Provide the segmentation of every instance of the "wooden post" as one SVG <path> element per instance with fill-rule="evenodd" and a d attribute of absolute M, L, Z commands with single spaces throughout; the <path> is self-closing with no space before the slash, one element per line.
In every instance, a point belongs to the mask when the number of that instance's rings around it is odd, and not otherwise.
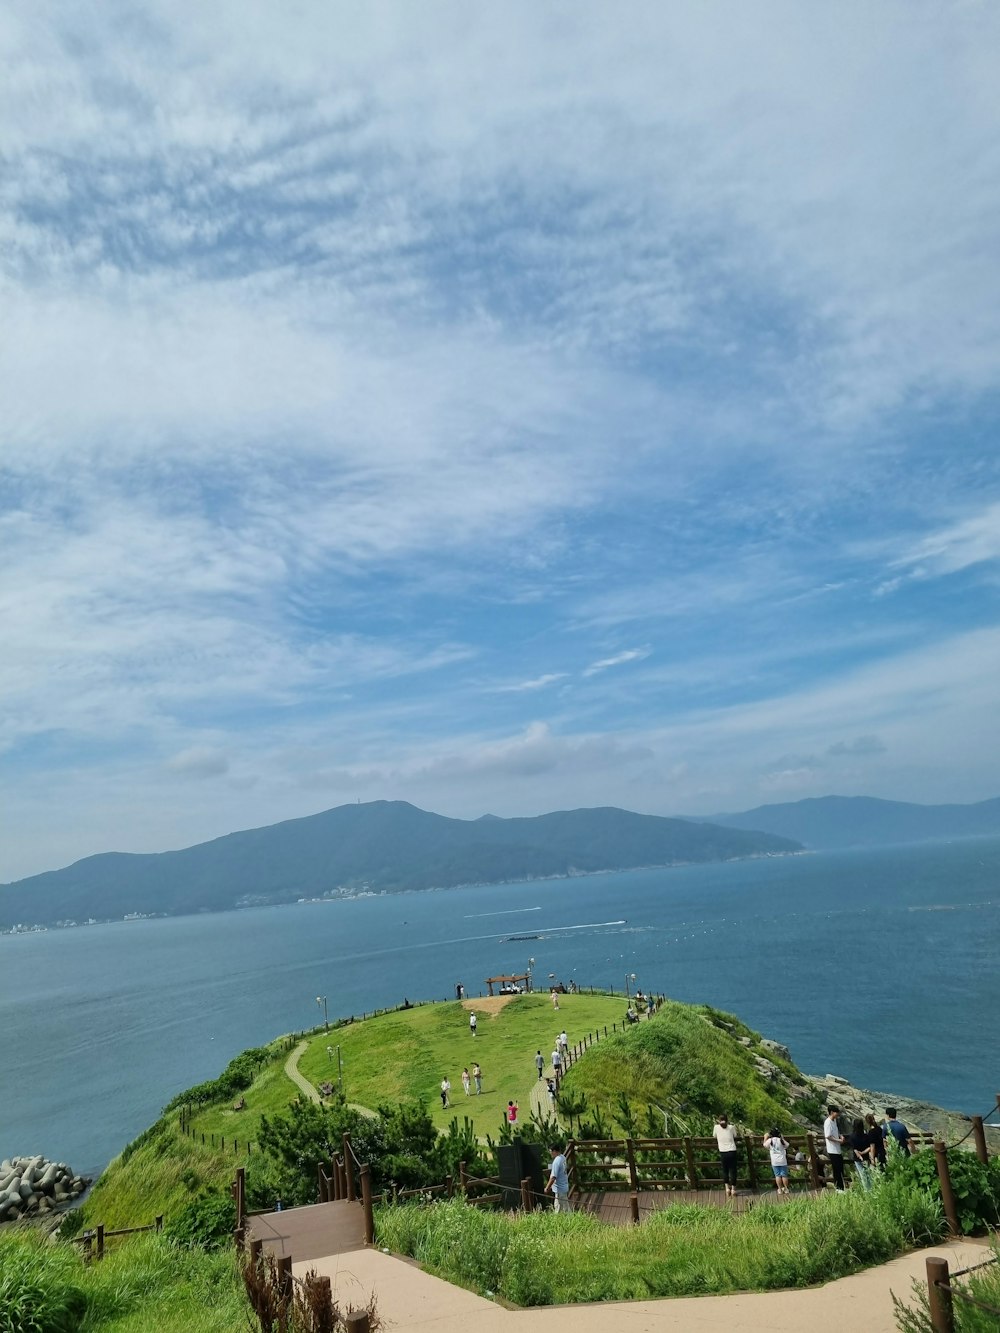
<path fill-rule="evenodd" d="M 527 1213 L 532 1211 L 532 1186 L 530 1177 L 524 1177 L 521 1181 L 521 1204 L 523 1211 Z"/>
<path fill-rule="evenodd" d="M 944 1142 L 937 1139 L 934 1144 L 937 1172 L 941 1191 L 943 1207 L 950 1231 L 954 1235 L 961 1235 L 955 1197 L 949 1171 L 947 1157 L 947 1148 Z"/>
<path fill-rule="evenodd" d="M 975 1139 L 976 1154 L 980 1162 L 987 1164 L 989 1160 L 989 1154 L 985 1135 L 983 1118 L 977 1115 L 972 1117 L 974 1141 Z"/>
<path fill-rule="evenodd" d="M 346 1199 L 352 1202 L 356 1200 L 356 1194 L 351 1156 L 352 1152 L 350 1134 L 346 1132 L 343 1135 L 343 1145 L 346 1191 Z"/>
<path fill-rule="evenodd" d="M 350 1310 L 344 1317 L 346 1333 L 369 1333 L 369 1318 L 367 1310 Z"/>
<path fill-rule="evenodd" d="M 326 1179 L 322 1161 L 317 1163 L 317 1184 L 318 1202 L 323 1203 L 328 1202 L 327 1195 Z"/>
<path fill-rule="evenodd" d="M 639 1209 L 639 1197 L 638 1192 L 634 1191 L 630 1193 L 630 1208 L 631 1220 L 633 1224 L 638 1225 L 640 1220 Z"/>
<path fill-rule="evenodd" d="M 565 1152 L 565 1156 L 567 1161 L 567 1171 L 570 1193 L 579 1194 L 578 1172 L 576 1158 L 576 1145 L 574 1139 L 570 1139 L 567 1144 Z"/>
<path fill-rule="evenodd" d="M 93 1232 L 89 1230 L 84 1232 L 83 1243 L 83 1260 L 86 1265 L 91 1264 L 92 1254 Z"/>
<path fill-rule="evenodd" d="M 282 1302 L 290 1301 L 292 1294 L 292 1255 L 280 1255 L 276 1261 L 276 1274 L 278 1293 Z"/>
<path fill-rule="evenodd" d="M 156 1215 L 154 1226 L 157 1233 L 163 1232 L 163 1215 Z"/>
<path fill-rule="evenodd" d="M 955 1333 L 955 1325 L 952 1294 L 948 1286 L 949 1268 L 947 1259 L 939 1257 L 929 1257 L 925 1260 L 928 1285 L 928 1301 L 932 1327 L 935 1333 Z M 939 1286 L 938 1282 L 946 1285 Z"/>
<path fill-rule="evenodd" d="M 360 1174 L 361 1191 L 364 1214 L 365 1242 L 370 1245 L 374 1243 L 374 1219 L 373 1212 L 370 1167 L 366 1164 L 361 1167 Z"/>
<path fill-rule="evenodd" d="M 689 1187 L 694 1191 L 699 1190 L 699 1185 L 695 1163 L 693 1149 L 690 1136 L 685 1136 L 684 1141 L 684 1147 L 686 1163 L 686 1171 Z"/>
<path fill-rule="evenodd" d="M 628 1137 L 625 1142 L 626 1157 L 629 1175 L 630 1187 L 632 1191 L 638 1191 L 638 1179 L 633 1140 Z"/>
<path fill-rule="evenodd" d="M 256 1237 L 251 1239 L 249 1247 L 249 1252 L 251 1264 L 256 1265 L 260 1263 L 262 1259 L 263 1247 L 263 1241 Z"/>
<path fill-rule="evenodd" d="M 812 1188 L 817 1191 L 821 1188 L 820 1181 L 818 1155 L 817 1154 L 814 1135 L 810 1132 L 806 1134 L 807 1146 L 807 1152 L 810 1176 L 810 1180 Z"/>
<path fill-rule="evenodd" d="M 244 1167 L 238 1167 L 235 1174 L 234 1187 L 234 1200 L 236 1204 L 237 1219 L 236 1224 L 238 1230 L 242 1229 L 245 1223 L 246 1208 L 245 1203 L 245 1171 Z"/>
<path fill-rule="evenodd" d="M 445 1182 L 447 1189 L 447 1198 L 454 1198 L 454 1176 L 450 1174 L 445 1177 Z"/>
<path fill-rule="evenodd" d="M 754 1156 L 754 1143 L 751 1135 L 745 1134 L 744 1138 L 747 1155 L 749 1180 L 751 1189 L 756 1191 L 757 1187 L 757 1179 L 756 1164 Z"/>
<path fill-rule="evenodd" d="M 97 1261 L 101 1261 L 104 1257 L 105 1241 L 105 1229 L 104 1224 L 98 1224 L 96 1231 L 96 1257 Z"/>
<path fill-rule="evenodd" d="M 465 1160 L 459 1163 L 459 1188 L 461 1193 L 465 1195 L 467 1191 L 467 1173 Z"/>
<path fill-rule="evenodd" d="M 334 1326 L 333 1303 L 331 1281 L 329 1277 L 314 1276 L 310 1284 L 311 1290 L 311 1303 L 314 1314 L 314 1325 L 315 1333 L 334 1333 Z"/>

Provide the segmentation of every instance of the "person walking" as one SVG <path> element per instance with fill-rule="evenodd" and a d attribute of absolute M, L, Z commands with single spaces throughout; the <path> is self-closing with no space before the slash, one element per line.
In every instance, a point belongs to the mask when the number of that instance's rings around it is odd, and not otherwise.
<path fill-rule="evenodd" d="M 789 1145 L 778 1129 L 771 1129 L 769 1133 L 763 1138 L 763 1145 L 769 1150 L 772 1169 L 777 1193 L 787 1195 L 789 1191 L 789 1169 L 787 1155 Z"/>
<path fill-rule="evenodd" d="M 466 1096 L 470 1096 L 470 1082 L 471 1084 L 469 1069 L 465 1066 L 462 1073 L 462 1079 L 463 1089 Z"/>
<path fill-rule="evenodd" d="M 844 1137 L 841 1133 L 838 1119 L 840 1112 L 836 1106 L 830 1105 L 828 1109 L 828 1115 L 824 1122 L 823 1131 L 827 1156 L 830 1162 L 835 1186 L 838 1191 L 845 1191 L 843 1151 Z"/>
<path fill-rule="evenodd" d="M 471 1036 L 475 1038 L 477 1031 L 477 1017 L 475 1012 L 470 1012 L 469 1025 Z"/>
<path fill-rule="evenodd" d="M 479 1095 L 482 1093 L 482 1076 L 480 1064 L 476 1061 L 472 1068 L 472 1073 L 476 1089 L 476 1094 Z"/>
<path fill-rule="evenodd" d="M 563 1146 L 559 1144 L 552 1144 L 549 1149 L 551 1158 L 550 1174 L 545 1189 L 552 1192 L 554 1199 L 554 1212 L 559 1213 L 569 1213 L 573 1211 L 569 1193 L 568 1167 Z"/>
<path fill-rule="evenodd" d="M 535 1063 L 538 1080 L 542 1079 L 545 1062 L 540 1049 L 536 1051 Z"/>
<path fill-rule="evenodd" d="M 717 1143 L 722 1167 L 723 1179 L 727 1197 L 735 1197 L 737 1192 L 738 1166 L 738 1151 L 734 1129 L 730 1124 L 726 1115 L 722 1114 L 717 1117 L 712 1131 Z"/>
<path fill-rule="evenodd" d="M 441 1080 L 440 1090 L 441 1100 L 443 1109 L 449 1108 L 450 1104 L 449 1096 L 451 1087 L 450 1081 L 446 1076 Z"/>
<path fill-rule="evenodd" d="M 518 1104 L 514 1101 L 509 1101 L 506 1114 L 508 1123 L 512 1128 L 516 1124 L 518 1116 Z"/>
<path fill-rule="evenodd" d="M 555 1108 L 557 1092 L 554 1078 L 549 1078 L 546 1080 L 550 1109 L 554 1112 Z"/>
<path fill-rule="evenodd" d="M 557 1082 L 562 1070 L 562 1057 L 557 1045 L 551 1055 L 551 1062 Z"/>
<path fill-rule="evenodd" d="M 565 1056 L 568 1049 L 568 1037 L 566 1031 L 562 1030 L 558 1037 L 558 1045 L 561 1053 Z"/>
<path fill-rule="evenodd" d="M 551 992 L 551 999 L 554 1010 L 558 1011 L 560 1007 L 556 990 L 553 988 Z"/>

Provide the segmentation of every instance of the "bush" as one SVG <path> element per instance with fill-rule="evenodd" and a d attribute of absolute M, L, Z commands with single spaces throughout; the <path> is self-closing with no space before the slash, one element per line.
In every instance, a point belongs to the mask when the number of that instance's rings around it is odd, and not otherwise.
<path fill-rule="evenodd" d="M 213 1250 L 232 1242 L 236 1224 L 236 1207 L 232 1198 L 218 1190 L 206 1190 L 194 1199 L 166 1224 L 165 1233 L 168 1238 L 185 1247 Z"/>
<path fill-rule="evenodd" d="M 982 1164 L 973 1153 L 951 1148 L 946 1156 L 962 1234 L 969 1235 L 980 1233 L 1000 1222 L 1000 1159 L 994 1158 L 987 1164 Z M 907 1157 L 900 1152 L 890 1150 L 887 1166 L 888 1178 L 910 1183 L 926 1193 L 940 1204 L 941 1193 L 934 1151 L 924 1150 Z"/>
<path fill-rule="evenodd" d="M 249 1088 L 261 1066 L 269 1061 L 273 1054 L 269 1047 L 247 1049 L 233 1059 L 216 1079 L 203 1082 L 174 1097 L 163 1110 L 165 1114 L 182 1106 L 206 1104 L 227 1099 Z"/>

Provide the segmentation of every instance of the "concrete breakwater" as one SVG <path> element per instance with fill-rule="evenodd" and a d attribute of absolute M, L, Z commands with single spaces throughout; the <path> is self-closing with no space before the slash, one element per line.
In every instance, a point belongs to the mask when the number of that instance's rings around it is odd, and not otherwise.
<path fill-rule="evenodd" d="M 88 1178 L 78 1176 L 64 1163 L 50 1162 L 41 1155 L 27 1157 L 17 1157 L 0 1162 L 0 1223 L 54 1211 L 81 1195 L 91 1182 Z"/>

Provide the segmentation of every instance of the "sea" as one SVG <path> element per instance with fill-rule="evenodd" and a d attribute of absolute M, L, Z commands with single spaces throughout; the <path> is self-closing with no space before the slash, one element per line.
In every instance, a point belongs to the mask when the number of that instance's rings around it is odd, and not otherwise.
<path fill-rule="evenodd" d="M 581 986 L 642 989 L 735 1012 L 751 1026 L 789 1046 L 793 1058 L 807 1073 L 837 1073 L 858 1086 L 889 1090 L 972 1114 L 991 1110 L 1000 1081 L 998 1049 L 1000 985 L 1000 838 L 983 838 L 431 891 L 119 923 L 0 937 L 0 1157 L 40 1153 L 94 1176 L 184 1088 L 216 1075 L 237 1052 L 287 1032 L 312 1028 L 322 1021 L 322 996 L 332 1019 L 403 1002 L 454 997 L 458 982 L 476 997 L 488 976 L 531 969 L 538 987 L 572 980 Z M 571 1000 L 561 1012 L 573 1040 Z"/>

